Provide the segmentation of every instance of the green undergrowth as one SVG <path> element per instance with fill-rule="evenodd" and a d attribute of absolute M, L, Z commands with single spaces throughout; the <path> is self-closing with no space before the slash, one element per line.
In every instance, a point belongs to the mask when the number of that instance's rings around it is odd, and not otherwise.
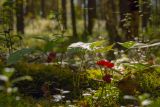
<path fill-rule="evenodd" d="M 39 100 L 35 99 L 31 98 L 33 97 L 24 96 L 26 97 L 22 96 L 24 97 L 20 96 L 16 96 L 10 95 L 9 96 L 4 94 L 0 94 L 0 100 L 1 98 L 0 103 L 0 107 L 57 107 L 59 106 L 66 107 L 67 104 L 56 104 L 52 101 L 50 101 L 46 99 L 42 98 L 43 99 L 37 99 Z"/>
<path fill-rule="evenodd" d="M 86 77 L 85 73 L 77 74 L 77 73 L 72 71 L 69 67 L 65 67 L 61 68 L 60 65 L 54 65 L 38 64 L 20 63 L 15 66 L 16 72 L 13 78 L 15 78 L 21 76 L 28 75 L 32 77 L 33 81 L 23 81 L 16 84 L 17 87 L 19 87 L 19 91 L 24 94 L 33 96 L 38 98 L 43 96 L 42 87 L 45 84 L 47 84 L 52 95 L 54 94 L 58 94 L 58 91 L 55 89 L 61 89 L 70 91 L 72 93 L 69 93 L 69 94 L 71 98 L 75 97 L 80 94 L 80 90 L 82 90 L 88 87 L 92 84 L 92 81 Z M 75 79 L 78 74 L 79 78 L 79 86 L 80 86 L 76 93 L 74 93 L 77 87 L 75 86 L 74 85 Z"/>
<path fill-rule="evenodd" d="M 129 89 L 133 88 L 138 89 L 136 90 L 142 93 L 148 93 L 152 94 L 152 93 L 156 95 L 158 94 L 157 91 L 158 93 L 158 89 L 160 86 L 160 77 L 159 79 L 160 73 L 160 68 L 158 67 L 149 67 L 143 70 L 135 70 L 131 69 L 128 74 L 125 74 L 127 75 L 123 77 L 123 79 L 118 82 L 118 86 L 119 85 L 123 86 L 121 87 L 126 89 L 123 90 L 126 91 L 127 94 L 127 89 L 129 92 Z M 129 72 L 127 71 L 126 71 L 124 72 Z"/>
<path fill-rule="evenodd" d="M 121 97 L 119 97 L 120 99 L 120 103 L 123 104 L 128 104 L 128 101 L 124 100 L 123 97 L 123 96 L 128 95 L 134 96 L 136 97 L 145 93 L 148 93 L 150 95 L 150 99 L 154 100 L 153 101 L 159 98 L 160 94 L 160 80 L 159 75 L 160 77 L 160 72 L 159 67 L 154 67 L 152 68 L 152 67 L 141 71 L 137 71 L 132 74 L 128 76 L 123 78 L 123 79 L 118 82 L 118 87 L 120 90 L 121 91 L 120 94 Z M 132 103 L 134 102 L 133 100 Z M 155 107 L 157 107 L 156 105 Z"/>
<path fill-rule="evenodd" d="M 50 104 L 50 106 L 53 106 L 54 104 L 44 96 L 44 93 L 42 89 L 43 85 L 46 84 L 48 85 L 50 93 L 50 95 L 53 95 L 60 94 L 58 90 L 56 89 L 62 89 L 70 92 L 65 95 L 65 101 L 61 104 L 64 105 L 66 100 L 70 100 L 72 101 L 76 98 L 81 99 L 77 101 L 79 105 L 89 105 L 98 104 L 98 105 L 103 103 L 106 107 L 109 106 L 115 106 L 119 105 L 128 104 L 123 98 L 124 95 L 128 95 L 137 96 L 146 93 L 150 94 L 151 98 L 151 99 L 155 100 L 156 99 L 160 96 L 160 77 L 159 79 L 160 73 L 160 68 L 158 67 L 153 67 L 140 71 L 134 71 L 133 69 L 133 72 L 127 76 L 126 76 L 121 80 L 114 83 L 116 84 L 106 84 L 109 88 L 106 88 L 106 94 L 101 96 L 103 96 L 102 102 L 100 102 L 94 99 L 95 98 L 100 94 L 101 86 L 99 80 L 98 82 L 94 79 L 98 79 L 101 80 L 99 70 L 94 69 L 88 70 L 85 72 L 81 72 L 78 74 L 75 72 L 70 68 L 68 66 L 62 67 L 60 65 L 48 64 L 44 64 L 24 63 L 19 63 L 14 66 L 16 72 L 12 78 L 15 78 L 28 75 L 32 77 L 33 81 L 22 81 L 15 84 L 13 85 L 17 87 L 18 87 L 20 95 L 24 95 L 26 97 L 22 97 L 22 99 L 17 102 L 16 100 L 16 96 L 9 96 L 10 98 L 5 97 L 5 95 L 0 95 L 1 99 L 5 99 L 0 101 L 2 105 L 6 103 L 7 100 L 8 104 L 8 105 L 12 105 L 17 104 L 17 106 L 15 107 L 21 107 L 23 104 L 23 107 L 29 107 L 41 105 L 43 107 L 45 107 L 45 105 Z M 75 76 L 77 76 L 77 74 L 80 78 L 79 83 L 79 88 L 78 90 L 75 86 Z M 87 92 L 88 88 L 92 89 L 94 93 L 92 95 L 91 91 Z M 83 96 L 84 92 L 86 95 L 91 94 L 91 96 Z M 0 64 L 1 67 L 3 68 L 2 64 Z M 27 100 L 24 99 L 27 97 Z M 55 104 L 59 104 L 61 103 L 57 103 Z"/>
<path fill-rule="evenodd" d="M 140 85 L 141 91 L 144 93 L 150 93 L 152 96 L 156 97 L 160 96 L 160 80 L 159 75 L 160 77 L 160 72 L 159 68 L 153 68 L 149 69 L 145 71 L 141 72 L 137 74 L 138 81 Z"/>

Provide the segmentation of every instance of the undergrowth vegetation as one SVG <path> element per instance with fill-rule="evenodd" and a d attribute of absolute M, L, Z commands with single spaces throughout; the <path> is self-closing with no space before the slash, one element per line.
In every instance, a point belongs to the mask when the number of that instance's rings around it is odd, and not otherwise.
<path fill-rule="evenodd" d="M 0 8 L 0 107 L 160 107 L 160 56 L 159 45 L 160 47 L 159 36 L 160 33 L 158 25 L 153 27 L 150 23 L 156 24 L 158 16 L 149 18 L 144 11 L 145 6 L 140 6 L 145 14 L 143 14 L 137 10 L 137 6 L 129 6 L 130 1 L 135 5 L 140 2 L 135 2 L 129 0 L 127 5 L 132 9 L 128 10 L 130 13 L 121 14 L 121 9 L 117 12 L 118 8 L 123 8 L 123 6 L 118 6 L 122 2 L 114 2 L 117 0 L 101 0 L 97 6 L 105 4 L 106 5 L 104 10 L 100 6 L 95 12 L 102 10 L 104 11 L 99 16 L 97 13 L 97 18 L 93 18 L 89 14 L 95 8 L 89 7 L 85 7 L 93 1 L 88 0 L 87 4 L 83 3 L 83 11 L 79 11 L 80 6 L 76 5 L 75 9 L 77 13 L 74 14 L 74 5 L 73 0 L 70 1 L 71 9 L 68 13 L 72 16 L 68 23 L 68 27 L 64 22 L 64 9 L 50 12 L 46 11 L 47 16 L 42 12 L 39 13 L 43 16 L 38 16 L 38 11 L 33 9 L 34 13 L 27 15 L 27 13 L 23 14 L 25 21 L 18 13 L 20 9 L 27 11 L 27 5 L 28 1 L 26 0 L 24 4 L 19 4 L 18 0 L 0 0 L 0 6 L 2 5 L 3 9 Z M 47 1 L 41 0 L 41 3 L 31 1 L 36 4 L 39 8 L 45 5 L 51 6 L 49 1 L 47 5 L 42 3 Z M 82 16 L 74 19 L 74 15 L 79 16 L 83 13 L 83 21 Z M 11 11 L 16 15 L 12 17 Z M 17 26 L 14 24 L 15 16 Z M 21 19 L 21 17 L 24 23 L 20 23 Z M 143 20 L 147 21 L 145 26 Z M 115 4 L 117 8 L 112 8 Z M 61 0 L 63 6 L 64 0 Z M 117 13 L 121 15 L 116 17 Z M 125 17 L 122 21 L 121 17 Z M 77 25 L 79 29 L 75 29 Z M 136 17 L 140 14 L 139 18 Z M 121 20 L 118 23 L 117 20 Z M 140 28 L 139 26 L 144 26 Z"/>

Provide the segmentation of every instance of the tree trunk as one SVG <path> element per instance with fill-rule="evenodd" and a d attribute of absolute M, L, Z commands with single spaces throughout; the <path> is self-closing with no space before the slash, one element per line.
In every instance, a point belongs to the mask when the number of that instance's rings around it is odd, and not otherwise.
<path fill-rule="evenodd" d="M 96 0 L 88 0 L 88 26 L 87 31 L 88 29 L 88 34 L 90 34 L 91 35 L 93 30 L 94 24 L 94 20 L 96 17 Z"/>
<path fill-rule="evenodd" d="M 41 0 L 41 17 L 44 18 L 46 17 L 45 8 L 45 0 Z"/>
<path fill-rule="evenodd" d="M 5 30 L 8 30 L 10 33 L 10 30 L 13 30 L 14 26 L 14 1 L 12 0 L 10 0 L 8 4 L 7 5 L 3 5 L 4 7 L 3 8 L 3 12 L 4 12 L 2 16 L 3 18 L 4 16 L 4 23 L 8 26 L 6 26 Z M 9 8 L 8 9 L 8 7 L 9 7 Z"/>
<path fill-rule="evenodd" d="M 134 40 L 134 38 L 139 36 L 139 0 L 129 0 L 129 11 L 131 14 L 131 22 L 130 31 L 128 35 L 128 39 L 130 40 Z"/>
<path fill-rule="evenodd" d="M 117 14 L 115 14 L 116 12 L 116 7 L 115 9 L 116 5 L 116 1 L 114 0 L 104 0 L 103 3 L 105 15 L 104 17 L 105 19 L 106 29 L 108 33 L 109 44 L 111 45 L 112 44 L 116 42 L 120 42 L 121 40 L 120 36 L 119 36 L 117 28 L 118 24 L 118 21 Z M 107 53 L 107 56 L 108 60 L 112 60 L 116 58 L 115 57 L 113 51 L 111 51 Z"/>
<path fill-rule="evenodd" d="M 83 22 L 84 30 L 82 35 L 82 39 L 83 41 L 87 41 L 87 11 L 86 10 L 87 6 L 85 5 L 87 5 L 86 0 L 83 0 Z"/>
<path fill-rule="evenodd" d="M 142 6 L 142 10 L 143 14 L 142 19 L 142 28 L 146 29 L 147 26 L 149 21 L 149 18 L 151 14 L 151 10 L 150 1 L 148 0 L 142 0 L 142 4 L 143 2 Z"/>
<path fill-rule="evenodd" d="M 138 37 L 139 31 L 139 1 L 137 0 L 120 0 L 119 5 L 120 14 L 120 18 L 121 22 L 120 23 L 120 27 L 121 27 L 123 32 L 125 36 L 124 40 L 126 41 L 131 40 L 132 40 L 136 37 Z"/>
<path fill-rule="evenodd" d="M 78 6 L 80 6 L 80 8 L 83 2 L 83 0 L 77 0 L 78 2 Z"/>
<path fill-rule="evenodd" d="M 26 1 L 25 13 L 24 14 L 25 16 L 29 15 L 31 19 L 32 17 L 32 20 L 35 16 L 35 7 L 34 9 L 35 5 L 33 0 L 26 0 L 25 3 Z"/>
<path fill-rule="evenodd" d="M 67 4 L 66 0 L 62 0 L 61 4 L 62 2 L 62 22 L 64 29 L 67 29 L 67 10 L 66 6 Z"/>
<path fill-rule="evenodd" d="M 16 25 L 18 34 L 19 33 L 24 34 L 24 17 L 23 4 L 23 0 L 16 0 L 16 14 L 17 24 Z"/>
<path fill-rule="evenodd" d="M 116 11 L 115 7 L 116 7 L 115 1 L 111 0 L 105 0 L 104 3 L 105 8 L 104 6 L 105 15 L 106 27 L 107 32 L 108 30 L 108 35 L 110 43 L 112 43 L 116 42 L 121 41 L 120 37 L 117 30 L 118 21 L 117 16 L 115 13 Z"/>
<path fill-rule="evenodd" d="M 70 0 L 71 4 L 71 15 L 72 25 L 73 39 L 75 40 L 79 39 L 77 37 L 77 33 L 76 22 L 75 9 L 74 4 L 74 0 Z"/>
<path fill-rule="evenodd" d="M 54 12 L 58 12 L 59 8 L 58 0 L 53 0 L 52 4 L 53 6 L 53 10 Z"/>
<path fill-rule="evenodd" d="M 120 0 L 119 4 L 120 18 L 120 26 L 122 30 L 122 31 L 126 33 L 127 31 L 127 27 L 126 29 L 125 23 L 126 23 L 124 19 L 126 18 L 126 14 L 129 13 L 128 1 L 124 0 Z"/>

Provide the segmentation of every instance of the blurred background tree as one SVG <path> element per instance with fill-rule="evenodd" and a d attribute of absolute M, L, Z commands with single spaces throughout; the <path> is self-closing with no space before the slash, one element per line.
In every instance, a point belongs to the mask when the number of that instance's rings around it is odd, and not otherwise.
<path fill-rule="evenodd" d="M 10 27 L 14 29 L 15 33 L 18 33 L 26 35 L 28 34 L 28 26 L 41 19 L 46 20 L 52 20 L 48 17 L 52 14 L 51 13 L 55 14 L 59 14 L 61 23 L 64 31 L 65 30 L 67 34 L 72 36 L 75 40 L 80 40 L 85 41 L 89 40 L 93 37 L 99 38 L 101 36 L 108 39 L 112 43 L 116 41 L 123 41 L 134 40 L 134 38 L 144 39 L 147 32 L 147 38 L 152 38 L 153 40 L 155 35 L 159 34 L 159 22 L 160 24 L 159 17 L 160 17 L 159 13 L 160 1 L 156 0 L 99 0 L 46 0 L 0 0 L 1 12 L 1 19 L 5 19 L 10 15 L 7 22 Z M 54 23 L 49 23 L 51 24 L 46 26 L 50 26 L 54 27 L 57 25 Z M 3 13 L 9 12 L 10 9 L 10 13 L 5 14 Z M 150 31 L 154 31 L 155 34 L 153 37 L 153 32 Z M 2 22 L 1 25 L 5 25 Z M 39 27 L 38 23 L 36 26 Z M 5 20 L 2 21 L 6 23 Z M 36 27 L 32 29 L 33 31 Z"/>

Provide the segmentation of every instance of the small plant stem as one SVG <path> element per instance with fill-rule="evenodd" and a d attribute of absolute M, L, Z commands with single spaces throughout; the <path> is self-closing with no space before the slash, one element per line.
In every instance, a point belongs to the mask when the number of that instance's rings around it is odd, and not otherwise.
<path fill-rule="evenodd" d="M 10 32 L 8 33 L 10 46 L 9 49 L 10 47 L 10 53 L 12 53 L 13 48 L 12 44 L 12 40 L 11 37 Z"/>
<path fill-rule="evenodd" d="M 105 86 L 105 82 L 103 81 L 102 85 L 102 89 L 97 101 L 101 100 L 104 92 Z M 103 71 L 101 67 L 100 67 L 102 78 L 103 76 Z"/>
<path fill-rule="evenodd" d="M 60 70 L 62 73 L 62 69 L 63 59 L 63 53 L 61 54 L 60 65 Z"/>

